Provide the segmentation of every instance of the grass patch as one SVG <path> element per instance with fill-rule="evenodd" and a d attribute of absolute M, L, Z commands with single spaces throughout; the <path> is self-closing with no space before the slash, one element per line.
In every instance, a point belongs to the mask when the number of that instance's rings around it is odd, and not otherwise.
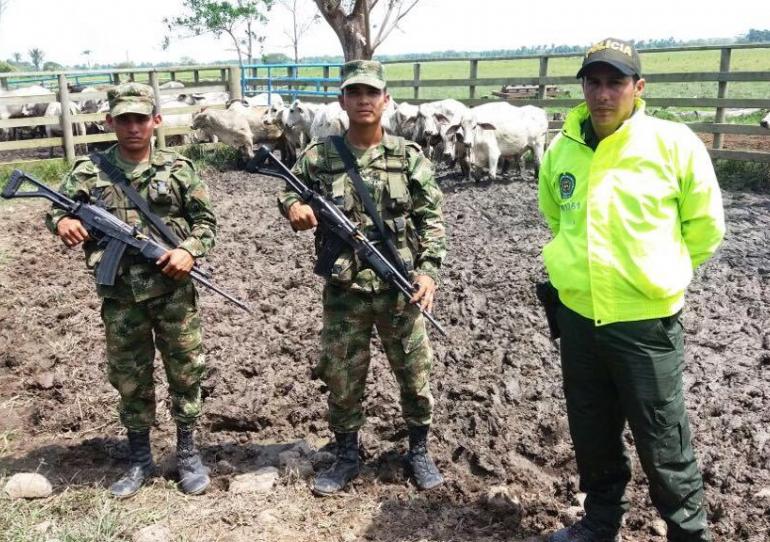
<path fill-rule="evenodd" d="M 0 191 L 4 188 L 11 174 L 14 169 L 19 169 L 25 172 L 47 184 L 57 186 L 70 168 L 69 164 L 63 159 L 56 159 L 52 160 L 33 161 L 0 166 Z"/>
<path fill-rule="evenodd" d="M 193 161 L 198 169 L 202 169 L 205 167 L 212 167 L 216 169 L 230 169 L 235 168 L 240 157 L 240 151 L 236 149 L 223 144 L 216 144 L 212 145 L 202 144 L 194 144 L 178 149 L 180 153 Z"/>
<path fill-rule="evenodd" d="M 745 191 L 761 193 L 770 193 L 770 164 L 766 163 L 730 160 L 715 160 L 715 168 L 720 185 L 724 189 L 728 189 L 738 191 Z"/>
<path fill-rule="evenodd" d="M 5 500 L 0 507 L 0 539 L 4 542 L 43 542 L 50 539 L 55 539 L 61 542 L 114 542 L 130 540 L 133 532 L 147 525 L 155 524 L 167 517 L 168 511 L 161 503 L 119 501 L 111 498 L 103 488 L 75 488 L 42 500 Z"/>

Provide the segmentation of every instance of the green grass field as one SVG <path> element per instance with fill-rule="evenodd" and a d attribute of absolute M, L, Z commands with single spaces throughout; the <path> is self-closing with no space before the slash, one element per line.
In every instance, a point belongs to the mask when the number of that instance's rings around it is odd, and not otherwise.
<path fill-rule="evenodd" d="M 647 74 L 670 73 L 719 72 L 720 50 L 674 52 L 641 53 L 643 70 Z M 469 87 L 462 85 L 469 78 L 470 64 L 467 60 L 447 60 L 421 63 L 421 79 L 458 79 L 458 85 L 450 87 L 420 87 L 420 99 L 438 99 L 450 97 L 460 99 L 469 98 Z M 478 65 L 478 78 L 533 77 L 539 74 L 539 59 L 481 60 Z M 689 83 L 651 83 L 646 90 L 646 96 L 658 98 L 673 97 L 688 97 L 711 98 L 717 97 L 717 82 L 693 82 Z M 731 71 L 770 71 L 770 47 L 750 49 L 736 49 L 732 52 Z M 734 98 L 770 99 L 770 82 L 742 83 L 729 83 L 728 96 Z M 556 57 L 549 60 L 548 76 L 568 76 L 576 73 L 581 61 L 580 57 Z M 386 64 L 386 75 L 390 81 L 413 79 L 413 61 Z M 212 82 L 220 79 L 220 69 L 199 70 L 200 82 Z M 392 96 L 399 101 L 413 98 L 413 88 L 392 88 Z M 318 67 L 298 68 L 298 77 L 322 77 L 322 68 Z M 560 86 L 567 96 L 580 98 L 580 88 L 578 84 Z M 499 85 L 476 87 L 476 97 L 488 96 L 494 90 L 499 90 Z M 193 71 L 177 72 L 176 78 L 183 82 L 193 82 Z M 138 68 L 135 74 L 136 81 L 148 83 L 149 75 Z M 274 68 L 272 72 L 273 78 L 286 75 L 286 68 Z M 170 80 L 170 74 L 160 70 L 160 83 Z M 265 77 L 268 71 L 263 68 L 258 71 L 258 77 Z M 337 69 L 331 69 L 332 78 L 339 74 Z M 122 73 L 122 80 L 128 80 L 128 73 Z M 81 77 L 81 82 L 87 83 L 88 79 Z"/>
<path fill-rule="evenodd" d="M 668 73 L 719 72 L 720 51 L 716 50 L 654 53 L 641 53 L 643 71 L 649 74 Z M 437 99 L 451 97 L 461 99 L 469 97 L 469 88 L 462 84 L 470 75 L 470 63 L 464 59 L 421 63 L 421 79 L 458 79 L 458 87 L 420 87 L 420 98 Z M 480 60 L 478 67 L 478 78 L 533 77 L 539 74 L 539 59 L 513 59 L 509 60 Z M 714 82 L 695 82 L 691 83 L 651 83 L 646 90 L 646 96 L 659 98 L 668 97 L 717 97 L 718 84 Z M 731 71 L 770 71 L 770 48 L 764 49 L 738 49 L 733 51 L 731 61 Z M 728 97 L 739 98 L 770 99 L 770 82 L 730 83 Z M 568 76 L 576 73 L 581 61 L 580 57 L 556 58 L 549 60 L 548 76 Z M 386 64 L 386 74 L 389 81 L 413 79 L 413 62 Z M 391 93 L 396 100 L 407 100 L 413 97 L 413 88 L 392 88 Z M 298 77 L 322 77 L 322 68 L 299 68 Z M 573 97 L 580 97 L 580 88 L 578 84 L 560 86 Z M 486 86 L 475 89 L 477 97 L 488 95 L 494 90 L 499 90 L 499 86 Z M 265 76 L 267 70 L 260 70 L 260 77 Z M 280 75 L 285 69 L 275 69 Z"/>

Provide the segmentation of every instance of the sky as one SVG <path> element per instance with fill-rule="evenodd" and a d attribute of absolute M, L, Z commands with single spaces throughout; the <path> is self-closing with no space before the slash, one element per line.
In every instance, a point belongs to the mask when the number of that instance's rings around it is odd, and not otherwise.
<path fill-rule="evenodd" d="M 510 49 L 541 44 L 567 44 L 586 45 L 608 36 L 636 40 L 673 37 L 677 39 L 732 37 L 746 33 L 750 28 L 770 29 L 770 11 L 758 0 L 731 0 L 729 4 L 697 0 L 646 0 L 638 2 L 554 0 L 527 2 L 508 0 L 421 0 L 374 54 L 422 53 L 445 50 L 480 51 L 494 49 Z M 0 21 L 0 59 L 8 59 L 17 51 L 27 60 L 30 48 L 41 48 L 47 60 L 66 65 L 85 64 L 88 57 L 81 53 L 89 48 L 91 63 L 144 62 L 178 62 L 185 56 L 204 63 L 236 57 L 230 38 L 206 36 L 182 39 L 172 37 L 171 47 L 164 51 L 160 43 L 169 32 L 161 19 L 181 13 L 183 0 L 132 0 L 126 3 L 110 0 L 10 0 Z M 325 21 L 321 20 L 302 36 L 299 56 L 341 55 L 341 47 L 337 38 Z M 291 27 L 289 11 L 277 5 L 269 12 L 269 24 L 261 29 L 266 37 L 263 52 L 293 54 L 285 32 Z M 300 0 L 304 7 L 301 17 L 311 16 L 315 8 L 311 0 Z"/>

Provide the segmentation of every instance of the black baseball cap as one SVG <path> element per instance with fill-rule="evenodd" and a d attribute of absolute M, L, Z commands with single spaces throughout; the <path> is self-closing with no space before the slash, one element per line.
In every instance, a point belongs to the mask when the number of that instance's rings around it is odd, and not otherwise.
<path fill-rule="evenodd" d="M 641 77 L 641 64 L 639 56 L 632 42 L 621 40 L 614 38 L 607 38 L 594 44 L 586 51 L 581 68 L 577 73 L 576 78 L 582 78 L 587 67 L 597 63 L 605 63 L 611 65 L 625 75 Z"/>

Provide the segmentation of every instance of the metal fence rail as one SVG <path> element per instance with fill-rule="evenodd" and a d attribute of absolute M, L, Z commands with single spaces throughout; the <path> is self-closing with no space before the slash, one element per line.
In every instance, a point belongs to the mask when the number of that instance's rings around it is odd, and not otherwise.
<path fill-rule="evenodd" d="M 336 96 L 341 78 L 340 71 L 343 64 L 337 63 L 313 63 L 303 64 L 288 63 L 284 64 L 258 64 L 244 65 L 242 69 L 241 82 L 243 96 L 251 96 L 261 93 L 268 93 L 268 103 L 272 103 L 272 94 L 278 94 L 289 97 L 290 102 L 301 96 L 319 98 L 328 98 Z M 321 69 L 322 76 L 301 76 L 299 72 L 317 71 Z M 336 76 L 331 76 L 332 72 L 336 72 Z"/>

